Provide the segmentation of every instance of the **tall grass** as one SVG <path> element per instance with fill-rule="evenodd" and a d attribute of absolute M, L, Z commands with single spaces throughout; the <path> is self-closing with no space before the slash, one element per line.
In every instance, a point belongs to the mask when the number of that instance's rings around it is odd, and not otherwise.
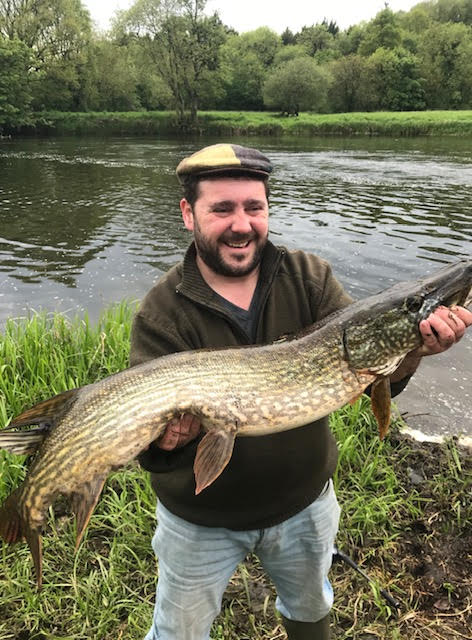
<path fill-rule="evenodd" d="M 205 111 L 199 113 L 198 125 L 190 132 L 197 135 L 218 136 L 301 136 L 305 137 L 334 135 L 343 136 L 385 136 L 472 135 L 472 111 L 385 112 L 326 114 L 301 113 L 298 117 L 283 117 L 278 114 L 269 112 Z M 21 132 L 59 135 L 154 135 L 161 136 L 182 134 L 174 113 L 166 111 L 149 112 L 91 112 L 85 113 L 51 112 L 38 114 L 35 127 Z"/>
<path fill-rule="evenodd" d="M 64 501 L 59 500 L 50 512 L 44 540 L 44 588 L 39 594 L 36 589 L 27 545 L 8 546 L 2 543 L 0 549 L 0 640 L 91 640 L 137 640 L 143 637 L 151 621 L 157 566 L 149 545 L 154 526 L 155 499 L 147 476 L 135 463 L 111 475 L 78 552 L 74 557 L 74 526 Z M 129 335 L 134 306 L 124 303 L 106 310 L 97 326 L 91 326 L 86 316 L 71 321 L 62 315 L 34 315 L 20 322 L 9 321 L 0 340 L 0 428 L 24 408 L 63 390 L 92 382 L 127 367 Z M 422 504 L 416 492 L 405 489 L 394 465 L 409 453 L 407 444 L 378 440 L 368 401 L 363 399 L 354 406 L 337 412 L 332 418 L 332 426 L 339 444 L 340 458 L 335 481 L 343 512 L 338 545 L 347 550 L 364 548 L 364 558 L 381 549 L 387 554 L 395 552 L 395 542 L 406 524 L 421 515 Z M 283 633 L 273 613 L 273 595 L 252 564 L 249 569 L 241 568 L 229 589 L 222 612 L 214 626 L 213 639 L 284 638 Z M 23 458 L 0 452 L 0 502 L 23 477 Z M 352 616 L 352 601 L 342 601 L 334 608 L 339 624 Z M 451 448 L 450 473 L 456 485 L 461 463 Z M 460 527 L 469 527 L 472 515 L 455 505 Z M 372 597 L 377 604 L 377 611 L 388 618 L 390 612 L 374 588 Z M 399 638 L 395 624 L 383 638 Z M 343 572 L 341 593 L 347 592 Z M 449 494 L 444 488 L 440 496 L 445 499 Z"/>

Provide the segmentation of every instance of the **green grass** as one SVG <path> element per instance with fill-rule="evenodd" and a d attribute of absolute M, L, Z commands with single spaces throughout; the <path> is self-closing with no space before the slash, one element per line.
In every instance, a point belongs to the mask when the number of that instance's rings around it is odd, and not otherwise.
<path fill-rule="evenodd" d="M 456 111 L 378 112 L 327 114 L 302 113 L 297 117 L 283 117 L 278 114 L 269 112 L 205 111 L 199 112 L 198 125 L 192 133 L 197 135 L 220 136 L 295 136 L 302 137 L 335 135 L 340 136 L 420 136 L 439 135 L 472 136 L 472 111 Z M 173 112 L 159 112 L 87 113 L 53 112 L 37 114 L 36 128 L 24 131 L 62 135 L 158 135 L 163 136 L 181 134 Z"/>
<path fill-rule="evenodd" d="M 0 640 L 137 640 L 143 637 L 151 621 L 157 565 L 149 545 L 154 527 L 155 499 L 147 475 L 134 463 L 111 475 L 78 552 L 74 557 L 74 527 L 65 500 L 59 500 L 50 512 L 44 539 L 44 588 L 39 594 L 36 590 L 31 559 L 26 545 L 0 546 Z M 338 545 L 374 571 L 375 584 L 372 588 L 346 568 L 334 569 L 336 638 L 353 638 L 352 629 L 362 630 L 366 626 L 385 640 L 403 637 L 427 638 L 428 627 L 421 617 L 419 636 L 405 631 L 378 593 L 381 586 L 393 589 L 398 597 L 409 601 L 413 611 L 420 606 L 408 578 L 408 565 L 399 567 L 398 551 L 403 533 L 416 522 L 428 519 L 426 511 L 432 505 L 450 515 L 443 521 L 443 534 L 460 535 L 472 525 L 472 508 L 463 497 L 471 490 L 464 480 L 464 462 L 452 442 L 443 450 L 444 464 L 433 479 L 428 497 L 422 496 L 405 481 L 404 468 L 413 451 L 407 441 L 396 433 L 380 443 L 367 399 L 362 399 L 353 407 L 345 408 L 332 416 L 332 427 L 339 443 L 340 457 L 335 483 L 343 512 Z M 135 306 L 125 303 L 107 310 L 98 324 L 92 327 L 86 317 L 69 320 L 63 315 L 36 315 L 19 322 L 9 322 L 0 338 L 0 427 L 24 408 L 63 390 L 95 381 L 127 366 L 130 325 Z M 213 640 L 259 640 L 285 637 L 274 610 L 274 591 L 254 559 L 240 568 L 228 587 L 222 612 L 213 628 Z M 0 451 L 0 502 L 22 480 L 24 459 Z M 450 577 L 444 587 L 452 598 L 459 587 Z"/>

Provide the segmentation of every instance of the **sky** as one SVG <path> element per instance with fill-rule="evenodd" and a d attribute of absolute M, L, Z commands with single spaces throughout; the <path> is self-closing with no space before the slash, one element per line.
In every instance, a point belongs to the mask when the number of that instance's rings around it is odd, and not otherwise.
<path fill-rule="evenodd" d="M 304 25 L 308 26 L 320 22 L 325 18 L 329 21 L 334 20 L 342 30 L 352 25 L 372 19 L 385 5 L 385 0 L 331 0 L 324 2 L 313 0 L 207 0 L 206 13 L 218 12 L 223 22 L 240 33 L 252 30 L 262 26 L 267 26 L 280 34 L 288 27 L 294 34 Z M 92 18 L 100 29 L 106 30 L 110 25 L 109 21 L 117 9 L 126 9 L 132 4 L 132 0 L 81 0 L 89 10 Z M 419 0 L 389 0 L 388 5 L 393 11 L 408 10 L 421 1 Z"/>

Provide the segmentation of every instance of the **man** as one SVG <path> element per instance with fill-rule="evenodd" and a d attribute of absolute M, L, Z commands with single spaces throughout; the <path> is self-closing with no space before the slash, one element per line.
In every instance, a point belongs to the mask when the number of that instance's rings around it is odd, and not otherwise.
<path fill-rule="evenodd" d="M 331 479 L 337 460 L 336 446 L 326 419 L 285 432 L 261 437 L 237 438 L 232 458 L 219 478 L 196 497 L 192 465 L 201 427 L 196 417 L 186 414 L 171 422 L 163 436 L 140 456 L 141 465 L 152 473 L 152 482 L 159 499 L 157 512 L 158 526 L 152 542 L 160 564 L 154 619 L 146 640 L 208 640 L 211 625 L 220 608 L 223 592 L 234 570 L 250 551 L 256 553 L 277 588 L 277 604 L 290 640 L 325 640 L 329 638 L 329 613 L 334 596 L 327 576 L 340 514 Z M 175 351 L 271 342 L 282 335 L 293 333 L 351 302 L 325 261 L 313 255 L 278 248 L 268 241 L 268 178 L 271 171 L 270 161 L 258 151 L 227 143 L 207 147 L 180 162 L 176 171 L 185 193 L 180 203 L 184 224 L 194 237 L 182 263 L 171 269 L 147 295 L 133 323 L 131 365 Z M 420 325 L 425 344 L 409 355 L 391 378 L 393 394 L 400 392 L 423 356 L 445 350 L 462 336 L 467 325 L 472 324 L 472 313 L 458 308 L 453 314 L 441 309 Z"/>

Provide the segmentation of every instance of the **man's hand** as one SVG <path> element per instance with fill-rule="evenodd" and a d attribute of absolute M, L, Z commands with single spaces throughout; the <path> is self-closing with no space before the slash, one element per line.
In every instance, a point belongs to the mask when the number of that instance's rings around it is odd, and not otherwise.
<path fill-rule="evenodd" d="M 423 345 L 414 352 L 419 356 L 424 356 L 437 354 L 445 351 L 462 338 L 467 328 L 472 325 L 472 312 L 463 307 L 454 306 L 450 308 L 440 307 L 425 320 L 420 323 L 419 327 L 423 340 Z"/>
<path fill-rule="evenodd" d="M 472 312 L 462 307 L 455 306 L 450 309 L 445 307 L 440 307 L 425 320 L 420 323 L 419 327 L 423 340 L 423 345 L 409 353 L 398 368 L 391 376 L 391 381 L 395 382 L 399 381 L 415 372 L 423 356 L 434 355 L 445 351 L 460 340 L 463 336 L 467 327 L 472 325 Z"/>
<path fill-rule="evenodd" d="M 169 422 L 163 434 L 154 444 L 161 449 L 168 451 L 181 447 L 197 437 L 200 431 L 201 426 L 200 419 L 191 414 L 186 413 L 177 418 L 175 418 Z"/>

